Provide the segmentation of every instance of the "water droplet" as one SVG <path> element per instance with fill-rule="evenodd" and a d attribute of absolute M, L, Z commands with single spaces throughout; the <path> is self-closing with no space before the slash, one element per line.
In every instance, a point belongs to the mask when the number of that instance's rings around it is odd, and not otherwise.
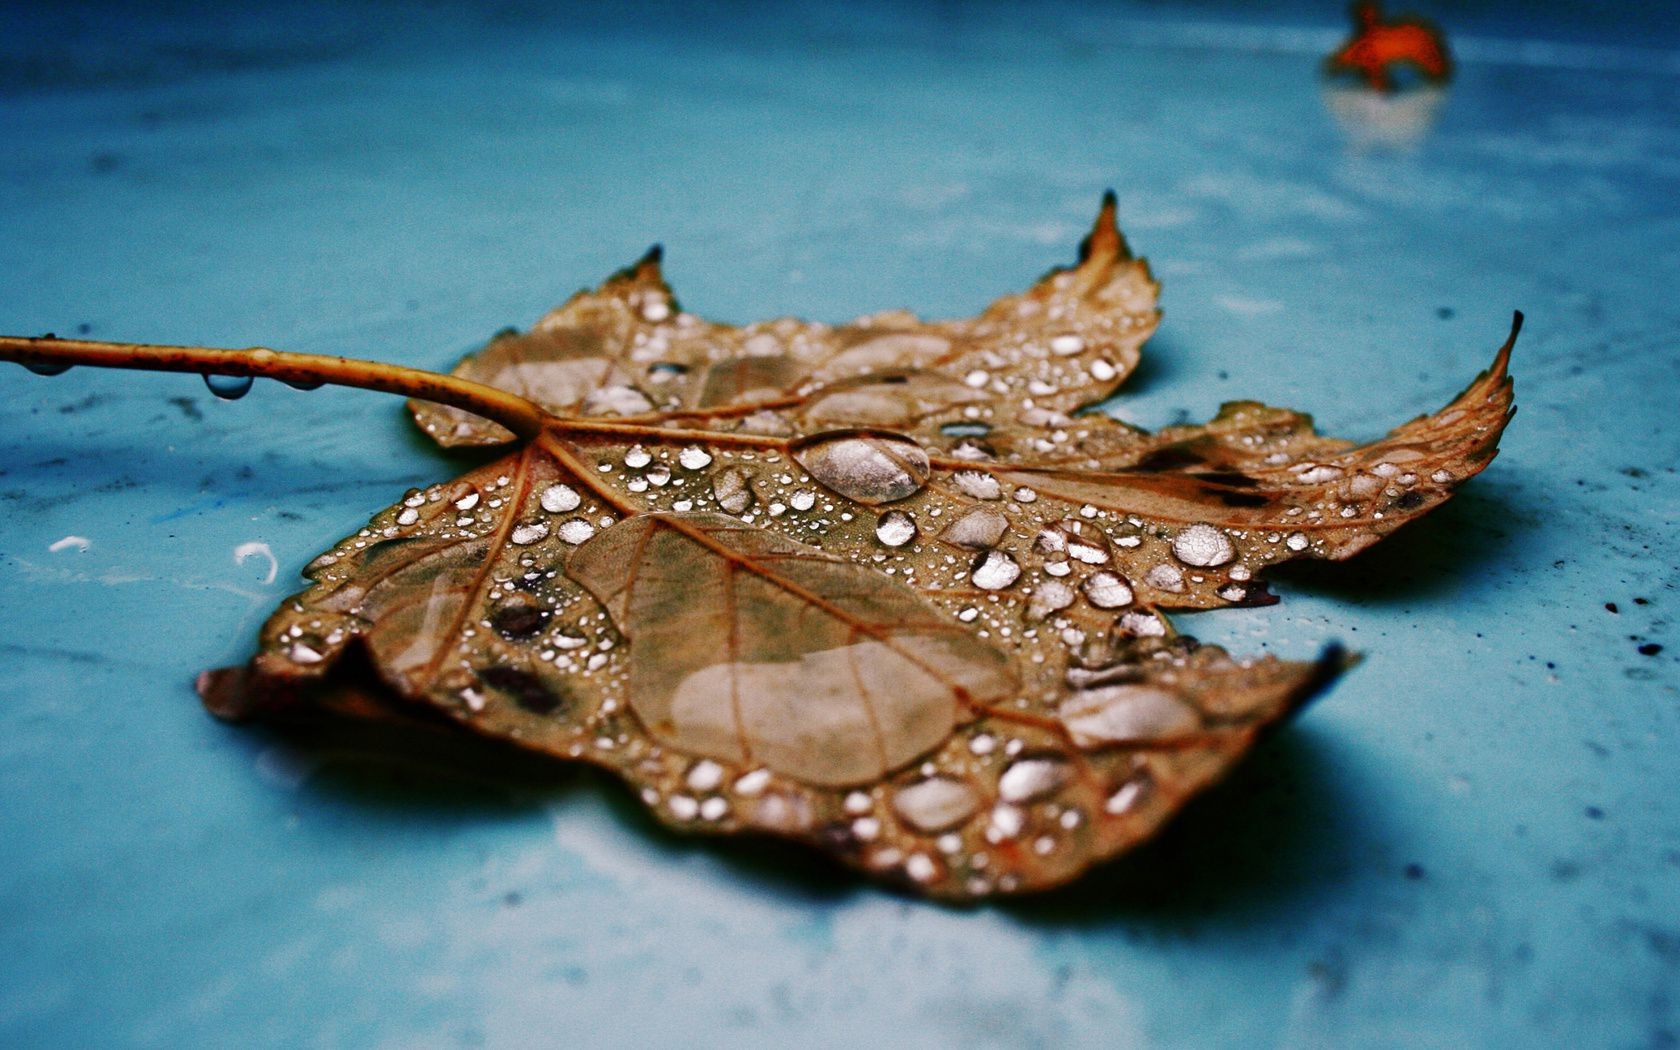
<path fill-rule="evenodd" d="M 685 447 L 679 454 L 678 459 L 680 465 L 687 470 L 699 470 L 709 465 L 713 459 L 712 455 L 703 448 L 696 446 Z"/>
<path fill-rule="evenodd" d="M 973 498 L 983 500 L 997 500 L 1001 498 L 1001 485 L 994 476 L 976 471 L 961 471 L 952 476 L 953 482 L 961 492 Z"/>
<path fill-rule="evenodd" d="M 1085 347 L 1084 341 L 1080 336 L 1072 334 L 1063 334 L 1052 338 L 1050 342 L 1050 348 L 1053 353 L 1059 356 L 1070 356 L 1080 353 Z"/>
<path fill-rule="evenodd" d="M 930 833 L 941 832 L 966 821 L 980 808 L 979 794 L 968 784 L 955 778 L 935 776 L 897 790 L 892 801 L 893 808 L 901 818 L 921 832 Z"/>
<path fill-rule="evenodd" d="M 595 527 L 585 519 L 579 518 L 573 518 L 561 524 L 558 531 L 559 537 L 569 545 L 578 545 L 584 543 L 595 535 Z"/>
<path fill-rule="evenodd" d="M 1188 565 L 1206 567 L 1222 565 L 1235 558 L 1235 549 L 1225 533 L 1209 524 L 1198 523 L 1181 530 L 1171 543 L 1175 556 Z"/>
<path fill-rule="evenodd" d="M 476 491 L 472 491 L 456 500 L 454 505 L 458 510 L 467 511 L 472 509 L 477 506 L 480 501 L 480 494 Z"/>
<path fill-rule="evenodd" d="M 750 485 L 751 475 L 745 468 L 737 466 L 724 470 L 713 476 L 712 483 L 713 494 L 721 509 L 730 514 L 740 514 L 754 503 L 754 494 Z"/>
<path fill-rule="evenodd" d="M 976 508 L 950 523 L 942 532 L 940 538 L 950 544 L 972 550 L 985 550 L 996 546 L 1007 530 L 1008 521 L 1001 513 L 987 508 Z"/>
<path fill-rule="evenodd" d="M 1016 501 L 1022 503 L 1032 503 L 1038 498 L 1036 491 L 1028 487 L 1023 486 L 1016 489 L 1013 495 Z"/>
<path fill-rule="evenodd" d="M 877 539 L 888 547 L 899 547 L 911 541 L 918 532 L 913 518 L 903 511 L 893 510 L 881 515 L 878 520 L 875 532 Z"/>
<path fill-rule="evenodd" d="M 1029 757 L 1014 762 L 1005 770 L 998 782 L 998 796 L 1008 803 L 1020 803 L 1042 798 L 1058 790 L 1068 779 L 1069 773 L 1066 763 L 1057 758 L 1045 757 Z"/>
<path fill-rule="evenodd" d="M 1151 568 L 1145 575 L 1145 583 L 1152 588 L 1172 593 L 1177 593 L 1183 590 L 1184 586 L 1183 574 L 1177 567 L 1167 564 L 1160 564 Z"/>
<path fill-rule="evenodd" d="M 721 784 L 725 774 L 723 767 L 710 759 L 703 759 L 695 764 L 688 772 L 686 782 L 690 789 L 702 793 L 712 791 Z"/>
<path fill-rule="evenodd" d="M 937 863 L 926 854 L 916 853 L 906 859 L 904 867 L 907 875 L 917 882 L 926 883 L 934 881 L 938 877 L 939 871 Z"/>
<path fill-rule="evenodd" d="M 670 306 L 664 301 L 659 299 L 651 299 L 643 305 L 641 313 L 644 320 L 650 323 L 657 324 L 669 318 L 671 314 Z"/>
<path fill-rule="evenodd" d="M 1135 807 L 1145 793 L 1147 781 L 1140 779 L 1126 782 L 1108 798 L 1104 805 L 1105 811 L 1112 815 L 1120 815 Z"/>
<path fill-rule="evenodd" d="M 1285 539 L 1285 544 L 1290 550 L 1298 552 L 1304 550 L 1308 547 L 1309 543 L 1308 539 L 1304 533 L 1296 532 L 1291 534 Z"/>
<path fill-rule="evenodd" d="M 1122 614 L 1116 626 L 1120 633 L 1126 636 L 1139 638 L 1150 637 L 1164 637 L 1166 633 L 1166 625 L 1162 618 L 1151 613 L 1134 611 Z"/>
<path fill-rule="evenodd" d="M 635 445 L 625 452 L 623 460 L 625 466 L 632 469 L 640 469 L 648 465 L 653 460 L 651 455 L 642 445 Z"/>
<path fill-rule="evenodd" d="M 670 798 L 668 802 L 668 807 L 673 816 L 680 820 L 692 820 L 699 814 L 699 802 L 690 796 L 678 795 Z"/>
<path fill-rule="evenodd" d="M 54 361 L 46 362 L 24 362 L 24 367 L 38 376 L 49 377 L 60 375 L 72 368 L 72 364 Z"/>
<path fill-rule="evenodd" d="M 1444 469 L 1440 469 L 1431 474 L 1431 480 L 1438 484 L 1446 484 L 1451 482 L 1455 479 L 1452 473 Z"/>
<path fill-rule="evenodd" d="M 1096 747 L 1119 742 L 1164 740 L 1200 730 L 1201 720 L 1195 709 L 1171 692 L 1153 686 L 1138 684 L 1117 684 L 1078 692 L 1064 701 L 1057 714 L 1080 747 Z"/>
<path fill-rule="evenodd" d="M 325 381 L 320 379 L 282 379 L 281 381 L 287 386 L 300 391 L 311 391 L 319 388 L 323 386 Z"/>
<path fill-rule="evenodd" d="M 896 434 L 843 432 L 836 435 L 817 435 L 795 447 L 791 454 L 818 482 L 839 494 L 869 505 L 882 504 L 904 499 L 921 490 L 929 478 L 930 466 L 926 452 L 913 440 Z"/>
<path fill-rule="evenodd" d="M 407 526 L 415 524 L 418 520 L 418 512 L 413 508 L 405 508 L 396 518 L 397 524 Z"/>
<path fill-rule="evenodd" d="M 540 496 L 540 504 L 544 510 L 550 513 L 565 513 L 576 509 L 581 503 L 581 497 L 572 487 L 563 483 L 557 483 L 545 489 Z"/>
<path fill-rule="evenodd" d="M 1124 579 L 1114 573 L 1106 571 L 1099 571 L 1087 578 L 1081 588 L 1089 602 L 1098 608 L 1107 609 L 1117 608 L 1130 604 L 1133 599 L 1133 591 Z"/>
<path fill-rule="evenodd" d="M 1071 606 L 1075 598 L 1075 592 L 1068 584 L 1056 579 L 1042 581 L 1035 589 L 1028 606 L 1027 617 L 1035 621 L 1045 619 L 1054 613 Z"/>
<path fill-rule="evenodd" d="M 251 390 L 254 380 L 249 376 L 233 376 L 205 373 L 202 377 L 206 386 L 215 397 L 225 400 L 236 400 L 244 396 Z"/>
<path fill-rule="evenodd" d="M 729 803 L 722 797 L 715 796 L 705 800 L 700 806 L 699 813 L 704 820 L 716 822 L 722 819 L 729 813 Z"/>
<path fill-rule="evenodd" d="M 663 464 L 655 464 L 645 474 L 646 480 L 656 487 L 662 487 L 668 484 L 672 475 L 669 467 Z"/>
<path fill-rule="evenodd" d="M 548 524 L 542 522 L 519 524 L 511 531 L 510 540 L 514 545 L 528 545 L 536 543 L 547 537 L 549 530 Z"/>
<path fill-rule="evenodd" d="M 1020 567 L 1013 557 L 1003 551 L 991 550 L 982 555 L 976 562 L 970 577 L 971 581 L 976 587 L 986 590 L 1000 590 L 1008 587 L 1018 579 L 1021 573 Z"/>
<path fill-rule="evenodd" d="M 768 769 L 757 769 L 744 774 L 736 780 L 733 786 L 734 791 L 743 797 L 752 798 L 762 794 L 769 784 L 771 775 Z"/>
<path fill-rule="evenodd" d="M 809 490 L 800 490 L 795 492 L 790 496 L 788 501 L 792 509 L 799 511 L 808 511 L 815 505 L 815 494 Z"/>

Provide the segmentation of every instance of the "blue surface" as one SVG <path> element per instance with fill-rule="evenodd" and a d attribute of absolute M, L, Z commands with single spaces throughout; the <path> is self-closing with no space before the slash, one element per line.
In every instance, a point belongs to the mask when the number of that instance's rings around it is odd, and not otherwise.
<path fill-rule="evenodd" d="M 0 1043 L 9 1046 L 1498 1046 L 1670 1047 L 1680 1039 L 1680 706 L 1676 688 L 1680 218 L 1680 17 L 1663 5 L 1613 16 L 1597 4 L 1442 11 L 1464 64 L 1432 127 L 1408 147 L 1373 145 L 1336 122 L 1314 63 L 1343 33 L 1339 4 L 1294 3 L 1277 14 L 1206 2 L 1109 8 L 733 8 L 702 22 L 680 8 L 563 13 L 545 7 L 333 4 L 243 11 L 6 10 L 0 20 L 0 331 L 332 351 L 440 368 L 501 325 L 521 324 L 660 241 L 685 306 L 730 321 L 787 313 L 837 320 L 888 306 L 963 315 L 1069 257 L 1105 185 L 1119 189 L 1124 230 L 1164 283 L 1166 322 L 1116 411 L 1145 426 L 1210 416 L 1222 399 L 1246 395 L 1312 411 L 1325 431 L 1364 438 L 1443 402 L 1492 357 L 1514 306 L 1530 316 L 1514 365 L 1520 411 L 1497 462 L 1445 509 L 1352 564 L 1284 575 L 1279 606 L 1186 618 L 1187 630 L 1235 649 L 1306 656 L 1332 636 L 1367 652 L 1367 662 L 1158 843 L 1053 898 L 965 911 L 902 899 L 809 861 L 658 834 L 613 787 L 586 773 L 505 789 L 372 763 L 212 723 L 189 690 L 198 669 L 240 661 L 305 562 L 410 486 L 450 476 L 462 463 L 431 450 L 388 397 L 265 386 L 225 404 L 185 377 L 77 372 L 49 381 L 6 366 L 0 385 Z"/>

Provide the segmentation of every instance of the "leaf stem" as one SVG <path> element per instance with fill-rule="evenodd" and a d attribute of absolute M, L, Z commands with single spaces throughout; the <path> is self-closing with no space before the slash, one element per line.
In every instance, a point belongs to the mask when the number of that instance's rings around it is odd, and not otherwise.
<path fill-rule="evenodd" d="M 0 336 L 0 361 L 55 367 L 86 366 L 276 379 L 293 384 L 329 384 L 381 391 L 450 406 L 496 422 L 524 440 L 538 435 L 549 417 L 539 406 L 529 400 L 485 384 L 424 370 L 351 358 L 284 352 L 261 347 L 238 349 L 120 343 L 40 337 Z"/>

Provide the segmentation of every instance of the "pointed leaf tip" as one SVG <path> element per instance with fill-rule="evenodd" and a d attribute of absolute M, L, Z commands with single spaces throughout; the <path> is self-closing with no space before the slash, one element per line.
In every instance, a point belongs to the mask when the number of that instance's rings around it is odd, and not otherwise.
<path fill-rule="evenodd" d="M 1079 248 L 1079 263 L 1084 264 L 1093 260 L 1100 264 L 1107 263 L 1127 256 L 1127 250 L 1117 225 L 1117 196 L 1114 190 L 1110 189 L 1104 193 L 1099 211 L 1090 232 L 1082 241 Z"/>

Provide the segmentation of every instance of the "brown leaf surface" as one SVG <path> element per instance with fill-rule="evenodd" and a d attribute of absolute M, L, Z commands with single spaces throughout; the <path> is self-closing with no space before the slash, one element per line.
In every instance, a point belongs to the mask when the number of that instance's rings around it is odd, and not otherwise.
<path fill-rule="evenodd" d="M 1243 659 L 1177 636 L 1157 610 L 1269 602 L 1259 574 L 1292 557 L 1344 558 L 1436 505 L 1490 460 L 1511 410 L 1508 350 L 1454 402 L 1365 446 L 1315 436 L 1305 416 L 1250 403 L 1229 404 L 1213 422 L 1148 435 L 1099 415 L 1072 415 L 1136 366 L 1138 345 L 1154 326 L 1154 284 L 1115 231 L 1108 199 L 1081 262 L 970 321 L 923 324 L 896 314 L 837 328 L 787 321 L 727 329 L 679 313 L 651 258 L 547 316 L 532 333 L 498 339 L 460 369 L 540 400 L 558 415 L 525 446 L 450 483 L 413 492 L 308 567 L 312 586 L 274 614 L 250 668 L 207 677 L 205 699 L 224 717 L 277 716 L 316 701 L 352 719 L 441 714 L 481 734 L 614 770 L 666 824 L 705 832 L 758 831 L 806 841 L 861 869 L 954 899 L 1048 888 L 1141 841 L 1342 668 L 1338 653 L 1307 663 Z M 497 442 L 493 428 L 451 409 L 418 408 L 420 423 L 447 445 Z M 389 693 L 373 699 L 341 688 L 338 669 L 369 664 Z M 956 421 L 985 435 L 946 433 Z"/>

